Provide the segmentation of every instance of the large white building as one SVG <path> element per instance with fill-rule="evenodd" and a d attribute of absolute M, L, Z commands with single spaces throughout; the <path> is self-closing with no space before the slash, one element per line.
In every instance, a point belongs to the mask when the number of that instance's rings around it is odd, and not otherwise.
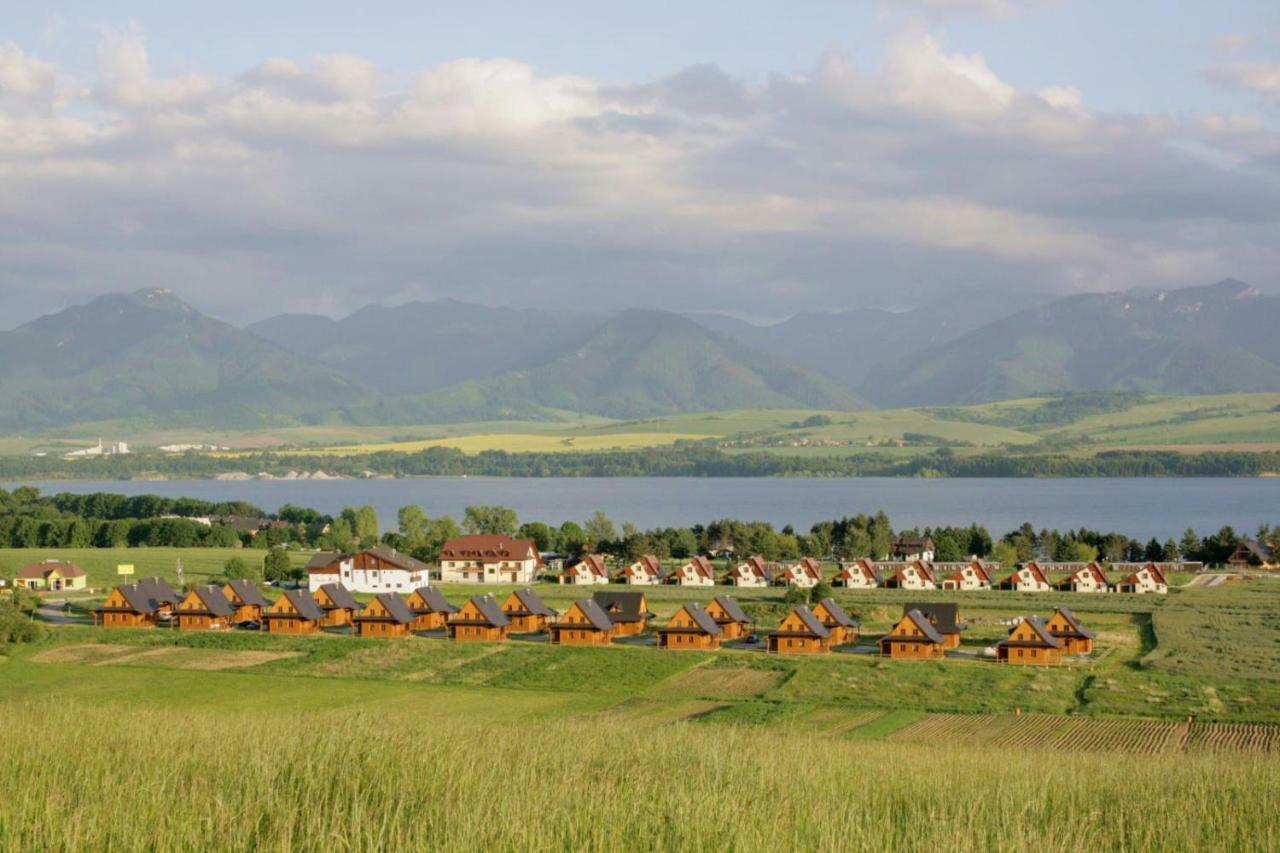
<path fill-rule="evenodd" d="M 427 564 L 390 548 L 378 547 L 351 554 L 324 552 L 316 554 L 308 564 L 309 588 L 312 593 L 328 583 L 340 583 L 349 590 L 362 593 L 402 592 L 406 594 L 417 588 L 430 585 L 430 570 Z"/>
<path fill-rule="evenodd" d="M 534 582 L 541 563 L 539 553 L 533 541 L 500 535 L 469 535 L 449 540 L 445 543 L 440 559 L 442 581 L 464 583 L 501 583 L 530 584 Z"/>

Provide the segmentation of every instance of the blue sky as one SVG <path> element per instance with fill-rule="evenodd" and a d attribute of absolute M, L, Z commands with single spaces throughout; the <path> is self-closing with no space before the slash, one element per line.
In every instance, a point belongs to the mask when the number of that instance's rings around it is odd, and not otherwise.
<path fill-rule="evenodd" d="M 6 8 L 0 43 L 0 157 L 0 327 L 103 290 L 171 285 L 196 304 L 240 321 L 284 309 L 341 314 L 365 303 L 448 296 L 494 303 L 662 307 L 764 316 L 869 305 L 904 306 L 957 289 L 1016 287 L 1057 292 L 1199 284 L 1231 275 L 1280 291 L 1280 4 L 1259 0 L 1177 3 L 1142 0 L 874 0 L 851 2 L 448 3 L 222 2 L 215 4 L 94 0 Z"/>

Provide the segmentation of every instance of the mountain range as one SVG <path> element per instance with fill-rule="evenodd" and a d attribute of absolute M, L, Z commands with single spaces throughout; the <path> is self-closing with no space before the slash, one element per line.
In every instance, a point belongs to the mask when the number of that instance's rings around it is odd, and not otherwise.
<path fill-rule="evenodd" d="M 1232 279 L 1214 285 L 1155 293 L 1103 293 L 1054 298 L 977 293 L 900 313 L 870 310 L 804 314 L 767 326 L 715 315 L 686 316 L 636 308 L 610 315 L 484 307 L 450 300 L 364 308 L 341 320 L 303 313 L 277 316 L 241 329 L 202 314 L 164 289 L 107 295 L 0 334 L 0 431 L 32 431 L 90 421 L 129 419 L 167 425 L 252 426 L 275 423 L 422 423 L 501 418 L 546 418 L 567 411 L 634 419 L 690 411 L 742 408 L 853 409 L 868 406 L 956 404 L 1076 390 L 1127 389 L 1173 394 L 1280 390 L 1280 302 Z"/>

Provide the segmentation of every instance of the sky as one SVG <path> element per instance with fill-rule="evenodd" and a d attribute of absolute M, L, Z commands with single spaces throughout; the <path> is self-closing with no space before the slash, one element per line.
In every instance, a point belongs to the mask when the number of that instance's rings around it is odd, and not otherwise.
<path fill-rule="evenodd" d="M 185 4 L 98 0 L 20 4 L 0 18 L 0 328 L 111 291 L 167 286 L 198 307 L 237 323 L 287 311 L 343 315 L 365 304 L 448 297 L 498 305 L 609 309 L 634 305 L 765 318 L 869 306 L 900 308 L 976 288 L 1056 293 L 1197 285 L 1235 276 L 1274 294 L 1280 287 L 1280 4 L 1250 0 L 1176 4 L 1143 0 L 862 0 L 795 2 L 504 3 L 312 2 Z"/>

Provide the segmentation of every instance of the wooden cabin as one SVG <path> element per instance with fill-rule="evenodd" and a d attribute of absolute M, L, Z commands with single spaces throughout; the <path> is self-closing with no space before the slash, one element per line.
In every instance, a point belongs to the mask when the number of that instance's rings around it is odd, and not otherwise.
<path fill-rule="evenodd" d="M 769 586 L 769 566 L 762 557 L 757 555 L 751 557 L 735 566 L 726 573 L 722 579 L 724 584 L 741 587 L 750 587 L 754 588 L 765 587 Z"/>
<path fill-rule="evenodd" d="M 1139 594 L 1168 594 L 1168 583 L 1166 577 L 1160 567 L 1155 562 L 1148 562 L 1116 584 L 1117 592 Z"/>
<path fill-rule="evenodd" d="M 1274 565 L 1276 556 L 1272 549 L 1267 543 L 1254 539 L 1243 539 L 1226 560 L 1226 565 L 1237 569 L 1267 567 Z"/>
<path fill-rule="evenodd" d="M 1012 629 L 1008 637 L 997 644 L 997 661 L 1022 665 L 1056 665 L 1061 663 L 1065 644 L 1051 634 L 1045 621 L 1040 616 L 1028 616 Z"/>
<path fill-rule="evenodd" d="M 937 588 L 936 579 L 931 565 L 923 560 L 916 560 L 911 562 L 899 564 L 893 572 L 884 578 L 883 587 L 891 589 L 922 590 L 932 590 Z"/>
<path fill-rule="evenodd" d="M 308 589 L 286 589 L 274 603 L 264 613 L 266 628 L 270 633 L 311 634 L 320 632 L 325 615 Z"/>
<path fill-rule="evenodd" d="M 990 565 L 979 559 L 975 558 L 968 563 L 960 566 L 953 572 L 943 577 L 939 586 L 945 590 L 964 590 L 968 591 L 987 590 L 992 588 L 994 581 Z"/>
<path fill-rule="evenodd" d="M 143 578 L 135 583 L 157 602 L 158 614 L 162 620 L 171 615 L 172 611 L 183 598 L 167 581 L 159 577 Z"/>
<path fill-rule="evenodd" d="M 786 654 L 814 654 L 830 652 L 832 645 L 832 637 L 830 632 L 807 607 L 797 606 L 782 621 L 776 630 L 767 635 L 766 648 L 768 652 Z"/>
<path fill-rule="evenodd" d="M 139 628 L 155 627 L 160 613 L 160 603 L 149 590 L 137 583 L 120 585 L 114 588 L 103 603 L 92 611 L 93 622 L 104 627 Z"/>
<path fill-rule="evenodd" d="M 1047 621 L 1047 626 L 1050 634 L 1062 643 L 1066 654 L 1080 655 L 1093 653 L 1095 633 L 1085 628 L 1073 612 L 1065 608 L 1059 608 Z"/>
<path fill-rule="evenodd" d="M 1029 561 L 1016 569 L 1011 575 L 1001 580 L 997 585 L 997 589 L 1029 592 L 1047 592 L 1053 589 L 1044 570 L 1037 561 Z"/>
<path fill-rule="evenodd" d="M 458 612 L 458 608 L 446 600 L 437 587 L 423 586 L 410 593 L 406 601 L 414 615 L 412 630 L 417 631 L 441 630 L 446 628 L 448 616 Z"/>
<path fill-rule="evenodd" d="M 654 555 L 648 554 L 623 569 L 618 575 L 617 582 L 632 585 L 661 585 L 665 579 L 665 575 L 659 558 Z"/>
<path fill-rule="evenodd" d="M 735 640 L 749 638 L 755 633 L 755 622 L 742 608 L 736 600 L 727 595 L 717 595 L 706 605 L 706 611 L 715 621 L 721 629 L 723 641 Z"/>
<path fill-rule="evenodd" d="M 413 635 L 412 625 L 416 617 L 400 593 L 380 593 L 354 617 L 357 635 L 363 637 L 388 638 L 406 638 Z"/>
<path fill-rule="evenodd" d="M 502 603 L 501 607 L 510 622 L 512 633 L 542 633 L 547 631 L 551 623 L 557 617 L 558 613 L 545 604 L 543 600 L 530 588 L 514 590 Z"/>
<path fill-rule="evenodd" d="M 1111 589 L 1111 585 L 1098 562 L 1093 561 L 1074 571 L 1059 584 L 1057 588 L 1063 591 L 1098 593 L 1108 593 Z"/>
<path fill-rule="evenodd" d="M 683 586 L 715 586 L 714 568 L 707 557 L 699 555 L 675 570 L 666 578 L 666 582 Z"/>
<path fill-rule="evenodd" d="M 179 630 L 204 630 L 208 631 L 227 630 L 233 628 L 235 609 L 225 596 L 220 588 L 214 585 L 194 587 L 175 608 Z"/>
<path fill-rule="evenodd" d="M 937 660 L 945 657 L 945 640 L 925 615 L 918 610 L 912 609 L 902 616 L 889 632 L 878 640 L 879 655 L 896 659 Z"/>
<path fill-rule="evenodd" d="M 953 649 L 960 645 L 962 632 L 966 629 L 957 603 L 935 603 L 921 602 L 904 604 L 902 614 L 904 618 L 910 611 L 916 611 L 923 615 L 943 639 L 944 649 Z"/>
<path fill-rule="evenodd" d="M 723 631 L 715 620 L 699 603 L 688 603 L 680 608 L 663 627 L 658 629 L 658 644 L 660 648 L 674 649 L 705 650 L 718 648 L 723 638 Z"/>
<path fill-rule="evenodd" d="M 860 635 L 860 623 L 848 615 L 844 609 L 831 598 L 825 598 L 812 608 L 813 615 L 827 628 L 831 635 L 831 645 L 835 646 L 856 643 Z"/>
<path fill-rule="evenodd" d="M 864 557 L 850 563 L 841 564 L 840 569 L 832 581 L 834 586 L 848 588 L 867 589 L 879 587 L 882 581 L 880 572 L 874 560 Z"/>
<path fill-rule="evenodd" d="M 238 624 L 250 622 L 262 625 L 265 609 L 269 607 L 270 603 L 259 588 L 252 581 L 245 579 L 228 581 L 222 588 L 223 595 L 234 608 L 233 623 Z"/>
<path fill-rule="evenodd" d="M 653 614 L 649 609 L 646 597 L 643 592 L 617 591 L 595 591 L 591 597 L 609 617 L 611 622 L 615 627 L 615 636 L 632 636 L 644 633 Z"/>
<path fill-rule="evenodd" d="M 510 620 L 492 595 L 471 597 L 455 614 L 448 617 L 447 626 L 448 637 L 453 641 L 506 641 L 512 629 Z"/>
<path fill-rule="evenodd" d="M 611 644 L 614 634 L 614 626 L 609 617 L 601 607 L 593 599 L 583 599 L 573 603 L 561 618 L 551 624 L 549 630 L 551 643 L 562 645 L 600 646 Z"/>
<path fill-rule="evenodd" d="M 592 554 L 583 557 L 578 563 L 564 569 L 558 576 L 558 582 L 562 584 L 575 584 L 580 585 L 609 584 L 609 574 L 604 555 Z"/>
<path fill-rule="evenodd" d="M 363 606 L 341 582 L 335 582 L 319 586 L 313 594 L 316 602 L 324 612 L 322 627 L 342 627 L 353 625 L 357 614 Z"/>

